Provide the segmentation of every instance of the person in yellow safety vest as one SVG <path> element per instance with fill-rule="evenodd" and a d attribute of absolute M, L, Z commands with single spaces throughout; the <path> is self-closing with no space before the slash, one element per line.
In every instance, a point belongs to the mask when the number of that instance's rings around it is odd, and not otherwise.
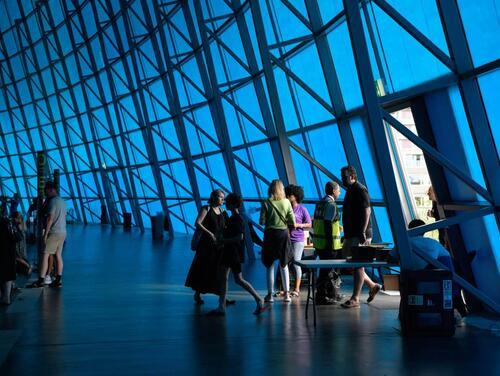
<path fill-rule="evenodd" d="M 339 255 L 342 248 L 341 237 L 340 212 L 336 204 L 336 200 L 340 195 L 340 186 L 336 182 L 330 181 L 325 184 L 325 196 L 316 206 L 313 221 L 313 243 L 317 254 L 321 260 L 335 259 Z M 339 290 L 341 281 L 339 275 L 333 270 L 323 269 L 320 269 L 320 271 L 317 283 L 316 304 L 323 305 L 331 305 L 344 299 Z"/>
<path fill-rule="evenodd" d="M 329 249 L 336 251 L 342 248 L 341 236 L 340 213 L 335 202 L 336 201 L 331 201 L 331 196 L 326 196 L 326 198 L 319 202 L 316 206 L 314 215 L 313 230 L 314 235 L 313 242 L 315 248 L 324 250 Z M 334 213 L 334 217 L 331 219 L 328 218 L 330 212 Z"/>

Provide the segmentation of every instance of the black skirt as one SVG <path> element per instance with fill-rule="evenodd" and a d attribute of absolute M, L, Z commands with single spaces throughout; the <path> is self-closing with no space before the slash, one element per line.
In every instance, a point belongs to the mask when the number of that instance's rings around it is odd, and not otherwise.
<path fill-rule="evenodd" d="M 262 261 L 265 267 L 269 267 L 273 264 L 275 260 L 280 260 L 280 265 L 283 266 L 287 265 L 290 260 L 291 246 L 290 240 L 289 233 L 288 229 L 281 230 L 279 229 L 274 229 L 266 229 L 264 233 L 264 244 L 262 250 Z"/>
<path fill-rule="evenodd" d="M 191 265 L 186 280 L 185 285 L 200 293 L 208 293 L 219 294 L 221 290 L 220 275 L 220 262 L 222 250 L 209 241 L 202 241 L 205 239 L 202 239 Z"/>
<path fill-rule="evenodd" d="M 16 257 L 15 248 L 11 246 L 3 247 L 3 245 L 0 249 L 0 282 L 12 281 L 16 279 Z"/>

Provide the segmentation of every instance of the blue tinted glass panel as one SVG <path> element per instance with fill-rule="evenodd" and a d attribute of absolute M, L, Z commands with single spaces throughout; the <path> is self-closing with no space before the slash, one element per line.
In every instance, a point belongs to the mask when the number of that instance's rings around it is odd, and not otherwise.
<path fill-rule="evenodd" d="M 483 75 L 478 78 L 484 104 L 487 111 L 491 131 L 496 145 L 497 155 L 500 159 L 500 105 L 499 107 L 500 99 L 499 93 L 500 83 L 500 71 L 498 69 L 490 73 Z"/>
<path fill-rule="evenodd" d="M 383 196 L 375 162 L 375 158 L 364 121 L 363 122 L 360 117 L 350 120 L 350 124 L 360 161 L 363 169 L 363 173 L 365 178 L 365 182 L 370 194 L 370 197 L 374 199 L 383 199 Z"/>
<path fill-rule="evenodd" d="M 353 54 L 349 34 L 347 29 L 347 25 L 344 21 L 330 33 L 327 38 L 332 52 L 335 68 L 339 77 L 339 81 L 345 105 L 347 110 L 360 106 L 362 103 L 362 97 Z"/>
<path fill-rule="evenodd" d="M 470 127 L 463 104 L 462 98 L 458 87 L 455 86 L 449 89 L 449 93 L 454 113 L 463 147 L 466 151 L 465 156 L 470 174 L 471 177 L 478 183 L 484 187 L 485 183 L 475 146 L 470 129 Z"/>
<path fill-rule="evenodd" d="M 500 43 L 500 2 L 497 0 L 477 0 L 473 1 L 465 0 L 457 0 L 468 41 L 473 60 L 475 67 L 492 61 L 500 57 L 500 50 L 498 47 Z"/>
<path fill-rule="evenodd" d="M 402 90 L 442 76 L 450 72 L 448 68 L 433 55 L 427 49 L 395 22 L 392 18 L 376 5 L 373 5 L 370 9 L 369 15 L 374 28 L 376 28 L 377 38 L 376 48 L 389 72 L 388 83 L 390 86 L 387 88 L 389 92 Z"/>

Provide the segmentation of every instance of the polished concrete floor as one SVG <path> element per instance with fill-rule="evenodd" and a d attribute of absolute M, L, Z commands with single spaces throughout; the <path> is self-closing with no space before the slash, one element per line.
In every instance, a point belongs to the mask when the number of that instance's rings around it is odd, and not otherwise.
<path fill-rule="evenodd" d="M 91 375 L 164 374 L 300 375 L 319 374 L 388 375 L 453 375 L 478 373 L 500 375 L 500 337 L 491 332 L 467 326 L 458 327 L 454 338 L 434 338 L 404 339 L 400 336 L 397 316 L 397 300 L 379 295 L 371 305 L 364 304 L 358 310 L 345 310 L 335 307 L 320 307 L 317 328 L 304 319 L 304 301 L 287 304 L 277 301 L 271 311 L 257 317 L 251 314 L 254 304 L 250 296 L 231 284 L 230 296 L 238 301 L 228 309 L 226 317 L 206 317 L 205 313 L 216 306 L 215 296 L 205 296 L 205 306 L 195 307 L 191 291 L 182 286 L 193 254 L 188 249 L 188 239 L 179 236 L 172 242 L 152 242 L 149 233 L 143 234 L 96 226 L 73 226 L 70 232 L 64 253 L 65 261 L 64 287 L 57 290 L 47 288 L 39 295 L 26 291 L 20 294 L 21 301 L 0 312 L 0 343 L 3 335 L 16 341 L 0 369 L 0 375 Z M 263 294 L 265 286 L 264 270 L 259 261 L 244 265 L 244 275 Z"/>

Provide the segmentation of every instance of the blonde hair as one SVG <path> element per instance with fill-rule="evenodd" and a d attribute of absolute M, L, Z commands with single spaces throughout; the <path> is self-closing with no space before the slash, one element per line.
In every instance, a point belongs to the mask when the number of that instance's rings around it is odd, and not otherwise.
<path fill-rule="evenodd" d="M 281 200 L 285 198 L 286 197 L 285 192 L 284 186 L 281 180 L 277 179 L 276 179 L 271 182 L 271 183 L 268 189 L 268 195 L 269 199 L 277 200 Z"/>

